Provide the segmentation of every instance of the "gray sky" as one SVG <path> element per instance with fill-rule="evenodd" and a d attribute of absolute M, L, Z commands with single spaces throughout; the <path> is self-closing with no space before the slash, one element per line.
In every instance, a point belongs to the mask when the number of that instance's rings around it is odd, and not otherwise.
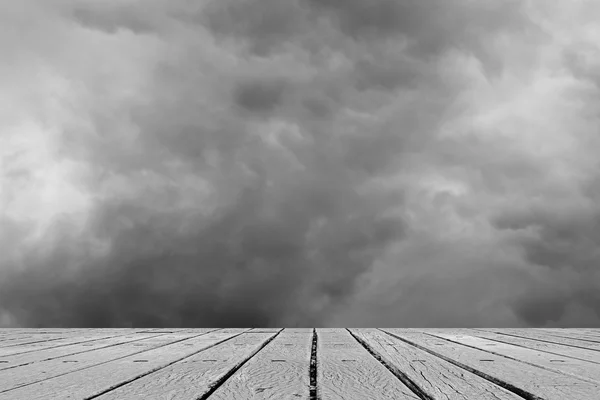
<path fill-rule="evenodd" d="M 356 326 L 600 326 L 600 51 L 600 5 L 597 1 L 397 0 L 21 0 L 0 5 L 0 326 Z"/>

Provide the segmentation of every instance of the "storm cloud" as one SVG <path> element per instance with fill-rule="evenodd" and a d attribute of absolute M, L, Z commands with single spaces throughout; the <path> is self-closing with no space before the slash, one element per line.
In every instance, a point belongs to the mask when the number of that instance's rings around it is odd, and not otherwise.
<path fill-rule="evenodd" d="M 600 326 L 600 275 L 600 228 L 598 151 L 600 38 L 596 27 L 600 9 L 593 1 L 554 5 L 526 1 L 306 0 L 149 1 L 25 0 L 0 6 L 0 88 L 0 326 L 132 327 L 151 326 Z"/>

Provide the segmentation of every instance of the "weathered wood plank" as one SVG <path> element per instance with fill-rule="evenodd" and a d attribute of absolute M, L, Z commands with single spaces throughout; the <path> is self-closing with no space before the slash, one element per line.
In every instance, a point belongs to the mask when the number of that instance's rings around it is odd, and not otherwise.
<path fill-rule="evenodd" d="M 317 329 L 317 354 L 318 358 L 317 371 L 317 379 L 320 398 L 324 400 L 337 399 L 349 400 L 378 399 L 419 399 L 416 395 L 392 373 L 378 361 L 345 330 L 341 329 Z"/>
<path fill-rule="evenodd" d="M 193 340 L 200 335 L 205 335 L 205 332 L 201 331 L 196 333 L 170 334 L 146 339 L 136 342 L 125 343 L 115 346 L 62 358 L 39 362 L 15 368 L 0 371 L 0 393 L 6 392 L 10 393 L 20 387 L 27 385 L 40 385 L 35 387 L 45 390 L 44 381 L 49 382 L 58 377 L 62 377 L 68 382 L 72 373 L 73 379 L 77 379 L 77 372 L 87 369 L 94 370 L 109 362 L 123 359 L 126 363 L 130 362 L 131 357 L 145 359 L 166 349 L 177 348 L 194 349 L 196 345 Z M 213 335 L 209 340 L 215 339 Z"/>
<path fill-rule="evenodd" d="M 416 333 L 398 329 L 382 329 L 394 335 L 394 340 L 404 341 L 415 346 L 428 351 L 476 374 L 494 382 L 514 392 L 547 400 L 589 400 L 595 398 L 600 391 L 600 385 L 574 378 L 563 374 L 502 357 L 480 350 L 457 344 L 423 333 Z"/>
<path fill-rule="evenodd" d="M 43 335 L 51 335 L 70 334 L 78 332 L 83 332 L 91 330 L 89 329 L 19 329 L 13 328 L 11 329 L 0 330 L 0 340 L 4 340 L 10 338 L 27 337 L 31 337 Z"/>
<path fill-rule="evenodd" d="M 396 370 L 419 388 L 423 392 L 432 399 L 448 400 L 459 399 L 522 400 L 521 397 L 493 383 L 437 357 L 403 342 L 393 340 L 390 336 L 376 329 L 351 329 L 349 330 L 361 340 L 389 365 L 393 366 Z"/>
<path fill-rule="evenodd" d="M 35 340 L 34 338 L 35 336 L 33 335 L 21 334 L 17 335 L 5 335 L 1 337 L 0 338 L 0 346 L 4 346 L 12 344 L 9 342 L 13 342 L 17 340 L 22 340 L 26 339 Z"/>
<path fill-rule="evenodd" d="M 40 341 L 1 348 L 0 349 L 0 357 L 3 357 L 39 351 L 51 348 L 56 348 L 76 343 L 119 336 L 124 336 L 130 332 L 125 332 L 114 335 L 99 333 L 94 330 L 90 330 L 85 333 L 76 333 L 69 335 L 64 335 L 58 339 L 54 340 Z"/>
<path fill-rule="evenodd" d="M 575 338 L 562 337 L 550 335 L 542 332 L 523 329 L 499 329 L 483 328 L 481 329 L 477 328 L 478 331 L 494 332 L 502 335 L 528 338 L 540 341 L 564 345 L 565 346 L 570 346 L 595 351 L 600 351 L 600 343 L 585 341 Z"/>
<path fill-rule="evenodd" d="M 458 334 L 455 332 L 448 332 L 444 333 L 436 332 L 431 332 L 430 334 L 461 344 L 473 347 L 488 352 L 542 367 L 546 369 L 565 374 L 581 379 L 600 384 L 600 365 L 588 362 L 554 355 L 505 343 L 498 342 L 474 336 Z"/>
<path fill-rule="evenodd" d="M 34 339 L 41 340 L 45 338 L 50 338 L 67 337 L 84 334 L 90 334 L 92 333 L 100 335 L 102 334 L 107 335 L 124 333 L 145 332 L 156 330 L 151 328 L 140 330 L 129 328 L 121 328 L 119 329 L 68 329 L 51 331 L 53 330 L 25 330 L 19 333 L 7 334 L 2 337 L 7 338 L 12 337 L 10 338 Z"/>
<path fill-rule="evenodd" d="M 596 335 L 586 332 L 579 330 L 572 330 L 564 328 L 560 329 L 539 329 L 535 330 L 540 332 L 555 336 L 570 338 L 572 338 L 600 343 L 600 338 Z"/>
<path fill-rule="evenodd" d="M 47 361 L 58 358 L 69 356 L 101 349 L 126 343 L 133 343 L 144 339 L 166 335 L 166 333 L 147 332 L 149 333 L 132 333 L 124 335 L 112 336 L 101 338 L 89 339 L 60 346 L 41 349 L 37 351 L 32 351 L 24 353 L 12 354 L 0 357 L 0 370 L 21 366 L 42 361 Z"/>
<path fill-rule="evenodd" d="M 309 377 L 309 370 L 311 354 L 311 346 L 313 329 L 286 329 L 282 332 L 267 346 L 253 357 L 209 396 L 211 400 L 250 399 L 308 399 L 310 382 Z"/>
<path fill-rule="evenodd" d="M 490 340 L 545 352 L 559 356 L 572 358 L 596 363 L 600 363 L 600 352 L 575 347 L 567 346 L 561 344 L 545 342 L 529 338 L 505 335 L 474 329 L 466 329 L 458 332 L 479 337 Z"/>
<path fill-rule="evenodd" d="M 579 333 L 583 334 L 596 336 L 600 336 L 600 329 L 598 328 L 560 328 L 562 329 L 558 332 L 569 333 Z"/>
<path fill-rule="evenodd" d="M 75 335 L 73 334 L 64 333 L 55 335 L 51 334 L 47 334 L 32 336 L 27 336 L 9 339 L 6 340 L 0 343 L 0 351 L 7 348 L 12 347 L 43 343 L 55 341 L 67 338 Z"/>
<path fill-rule="evenodd" d="M 98 398 L 102 400 L 143 399 L 185 399 L 194 400 L 200 398 L 210 391 L 212 387 L 217 385 L 233 371 L 254 355 L 279 333 L 277 332 L 248 332 L 229 341 L 171 365 L 152 374 L 110 391 Z M 243 381 L 249 379 L 244 373 L 236 375 L 235 379 Z"/>

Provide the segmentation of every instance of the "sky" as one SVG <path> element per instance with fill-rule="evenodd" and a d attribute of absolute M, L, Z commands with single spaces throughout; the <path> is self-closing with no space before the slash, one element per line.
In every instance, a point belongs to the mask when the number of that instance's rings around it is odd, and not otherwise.
<path fill-rule="evenodd" d="M 369 327 L 600 327 L 600 120 L 600 2 L 593 0 L 550 1 L 526 0 L 21 0 L 0 2 L 0 327 L 228 327 L 265 326 Z"/>

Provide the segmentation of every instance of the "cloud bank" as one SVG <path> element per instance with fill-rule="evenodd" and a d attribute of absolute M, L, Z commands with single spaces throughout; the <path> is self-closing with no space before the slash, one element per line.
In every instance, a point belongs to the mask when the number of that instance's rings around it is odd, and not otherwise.
<path fill-rule="evenodd" d="M 0 6 L 0 86 L 0 326 L 132 327 L 153 326 L 600 326 L 600 201 L 599 144 L 600 64 L 600 7 L 591 0 L 552 5 L 529 1 L 265 0 L 174 1 L 158 0 L 27 0 Z"/>

